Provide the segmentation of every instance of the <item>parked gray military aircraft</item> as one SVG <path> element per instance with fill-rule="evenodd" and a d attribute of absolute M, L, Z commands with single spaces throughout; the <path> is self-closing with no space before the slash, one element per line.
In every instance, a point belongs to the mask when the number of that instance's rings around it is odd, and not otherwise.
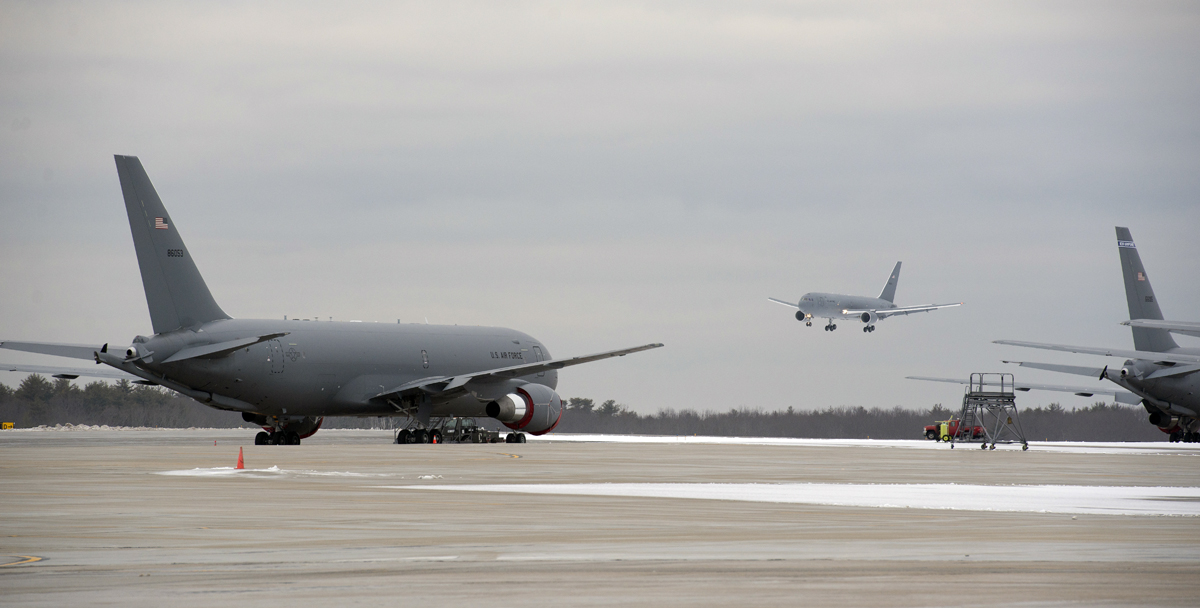
<path fill-rule="evenodd" d="M 407 416 L 411 428 L 397 434 L 397 443 L 431 442 L 438 438 L 426 430 L 432 416 L 491 416 L 517 432 L 509 434 L 509 442 L 524 442 L 522 431 L 538 435 L 552 431 L 562 418 L 562 402 L 556 391 L 557 369 L 660 347 L 657 343 L 565 359 L 553 359 L 545 345 L 530 335 L 510 329 L 490 327 L 232 319 L 216 303 L 137 157 L 116 155 L 116 163 L 155 335 L 134 337 L 130 347 L 2 341 L 0 348 L 91 360 L 107 366 L 94 369 L 7 365 L 5 370 L 47 373 L 64 378 L 84 376 L 137 378 L 143 384 L 160 385 L 218 409 L 241 412 L 245 421 L 263 426 L 255 444 L 296 444 L 318 430 L 325 416 Z"/>
<path fill-rule="evenodd" d="M 1200 349 L 1179 347 L 1171 336 L 1170 331 L 1189 333 L 1197 324 L 1165 321 L 1129 230 L 1123 227 L 1116 227 L 1116 234 L 1130 318 L 1125 324 L 1132 326 L 1134 350 L 1112 349 L 1002 340 L 995 343 L 1067 352 L 1128 358 L 1117 372 L 1110 371 L 1109 367 L 1095 368 L 1031 362 L 1005 361 L 1021 366 L 1106 379 L 1136 395 L 1149 414 L 1149 421 L 1170 435 L 1170 441 L 1200 442 L 1200 423 L 1197 418 L 1200 405 Z"/>
<path fill-rule="evenodd" d="M 963 303 L 941 304 L 905 307 L 897 307 L 893 302 L 902 262 L 898 261 L 878 298 L 814 292 L 803 295 L 797 304 L 774 298 L 767 298 L 773 302 L 796 309 L 795 315 L 797 320 L 806 322 L 806 326 L 812 326 L 812 318 L 827 318 L 828 322 L 824 329 L 829 332 L 838 329 L 833 319 L 860 319 L 864 324 L 863 333 L 874 332 L 877 321 L 890 317 L 959 306 Z"/>

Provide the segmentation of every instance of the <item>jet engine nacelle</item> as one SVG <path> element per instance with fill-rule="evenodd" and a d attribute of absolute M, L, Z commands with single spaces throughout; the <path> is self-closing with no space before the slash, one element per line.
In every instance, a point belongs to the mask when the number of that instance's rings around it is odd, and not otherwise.
<path fill-rule="evenodd" d="M 558 394 L 548 387 L 538 384 L 529 383 L 518 386 L 513 392 L 487 404 L 485 411 L 488 416 L 497 419 L 511 429 L 539 435 L 549 432 L 556 427 L 561 417 L 562 409 L 562 401 Z"/>
<path fill-rule="evenodd" d="M 807 317 L 806 313 L 803 312 L 798 310 L 795 316 L 798 321 L 805 321 Z"/>
<path fill-rule="evenodd" d="M 1172 431 L 1177 429 L 1179 425 L 1179 418 L 1170 415 L 1160 411 L 1156 411 L 1149 414 L 1149 422 L 1154 425 L 1165 431 Z"/>
<path fill-rule="evenodd" d="M 869 311 L 861 314 L 860 318 L 864 324 L 872 325 L 876 323 L 879 319 L 878 315 L 873 311 Z"/>

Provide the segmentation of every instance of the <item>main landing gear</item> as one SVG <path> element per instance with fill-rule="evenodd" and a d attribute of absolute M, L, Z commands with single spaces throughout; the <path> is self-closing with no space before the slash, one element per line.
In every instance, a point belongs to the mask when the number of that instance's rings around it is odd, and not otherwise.
<path fill-rule="evenodd" d="M 262 431 L 255 436 L 255 445 L 301 445 L 301 439 L 298 433 L 291 431 L 274 431 L 270 432 Z"/>
<path fill-rule="evenodd" d="M 1169 442 L 1176 443 L 1174 442 L 1193 443 L 1200 443 L 1200 432 L 1193 432 L 1177 431 L 1170 434 L 1169 438 Z"/>
<path fill-rule="evenodd" d="M 837 325 L 833 323 L 832 324 L 832 321 L 823 328 L 827 331 L 833 331 L 837 329 Z"/>
<path fill-rule="evenodd" d="M 402 429 L 396 434 L 395 444 L 438 444 L 442 443 L 442 433 L 438 430 L 429 431 L 425 429 L 416 428 L 418 429 Z"/>
<path fill-rule="evenodd" d="M 870 325 L 867 326 L 863 327 L 863 332 L 865 333 L 869 333 L 874 331 L 876 326 Z"/>

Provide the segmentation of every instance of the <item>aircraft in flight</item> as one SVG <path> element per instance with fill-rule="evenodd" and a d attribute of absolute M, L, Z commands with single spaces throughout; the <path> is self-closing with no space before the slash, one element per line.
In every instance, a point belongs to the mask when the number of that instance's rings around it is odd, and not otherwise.
<path fill-rule="evenodd" d="M 795 315 L 797 320 L 806 322 L 806 326 L 812 326 L 813 318 L 827 318 L 829 323 L 823 328 L 827 331 L 837 330 L 834 319 L 860 319 L 864 324 L 863 333 L 874 332 L 877 321 L 890 317 L 959 306 L 963 303 L 940 304 L 920 306 L 898 307 L 893 302 L 902 262 L 897 262 L 886 284 L 878 297 L 855 296 L 814 292 L 803 295 L 797 304 L 774 298 L 767 298 L 773 302 L 796 309 Z"/>
<path fill-rule="evenodd" d="M 4 370 L 48 373 L 57 377 L 132 377 L 142 384 L 163 386 L 216 409 L 241 412 L 244 420 L 263 427 L 254 443 L 296 445 L 319 429 L 325 416 L 407 416 L 407 427 L 396 435 L 397 443 L 437 442 L 438 434 L 429 430 L 430 417 L 489 415 L 516 432 L 508 434 L 508 442 L 524 443 L 524 432 L 538 435 L 552 431 L 562 418 L 562 401 L 556 391 L 558 369 L 660 347 L 659 342 L 565 359 L 553 359 L 543 342 L 525 333 L 506 328 L 445 325 L 233 319 L 216 303 L 137 156 L 115 156 L 154 334 L 135 337 L 127 348 L 93 345 L 3 341 L 0 348 L 90 360 L 102 365 L 94 369 L 7 365 Z"/>
<path fill-rule="evenodd" d="M 1149 421 L 1169 436 L 1172 442 L 1200 442 L 1200 422 L 1197 417 L 1200 407 L 1200 355 L 1200 349 L 1179 347 L 1170 334 L 1172 331 L 1195 336 L 1200 323 L 1165 321 L 1128 227 L 1116 227 L 1117 244 L 1122 268 L 1130 320 L 1123 323 L 1132 327 L 1134 349 L 1113 349 L 1003 340 L 995 343 L 1075 353 L 1128 358 L 1117 372 L 1108 367 L 1096 368 L 1031 362 L 1009 361 L 1004 362 L 1031 368 L 1089 376 L 1110 381 L 1135 395 L 1149 414 Z"/>

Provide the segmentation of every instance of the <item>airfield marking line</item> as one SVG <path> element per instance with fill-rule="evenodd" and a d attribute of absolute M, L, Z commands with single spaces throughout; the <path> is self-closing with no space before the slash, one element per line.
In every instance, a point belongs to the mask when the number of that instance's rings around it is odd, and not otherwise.
<path fill-rule="evenodd" d="M 505 453 L 498 453 L 501 455 L 507 456 L 514 459 L 519 459 L 523 457 L 520 455 Z"/>
<path fill-rule="evenodd" d="M 17 557 L 22 558 L 21 560 L 4 564 L 0 564 L 0 567 L 4 567 L 17 566 L 41 561 L 45 558 L 33 556 L 14 556 Z"/>

